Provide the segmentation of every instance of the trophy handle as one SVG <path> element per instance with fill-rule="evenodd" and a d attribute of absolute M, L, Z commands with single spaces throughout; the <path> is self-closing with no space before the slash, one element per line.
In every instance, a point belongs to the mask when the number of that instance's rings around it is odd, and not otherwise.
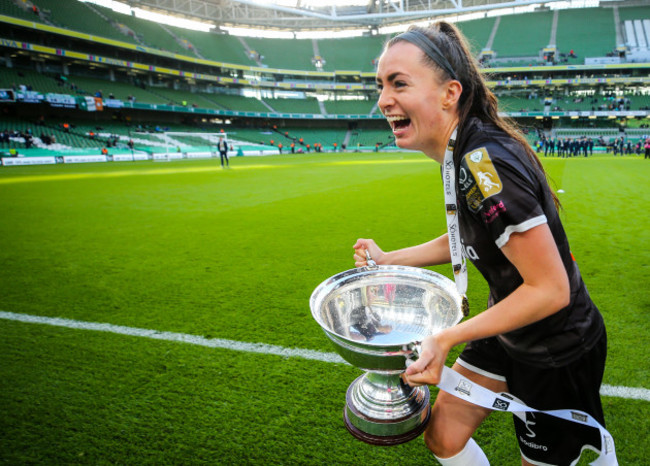
<path fill-rule="evenodd" d="M 419 358 L 422 347 L 421 346 L 422 341 L 414 341 L 404 346 L 404 350 L 407 355 L 405 362 L 405 366 L 408 367 L 412 364 Z"/>
<path fill-rule="evenodd" d="M 376 263 L 372 258 L 369 251 L 366 248 L 365 252 L 367 267 L 371 269 L 378 269 L 378 267 Z"/>

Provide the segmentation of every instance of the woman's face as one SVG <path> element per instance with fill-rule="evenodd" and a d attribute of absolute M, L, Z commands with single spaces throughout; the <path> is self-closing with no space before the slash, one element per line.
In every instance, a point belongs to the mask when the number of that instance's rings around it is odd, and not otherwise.
<path fill-rule="evenodd" d="M 431 158 L 438 159 L 444 155 L 444 151 L 456 121 L 454 112 L 449 112 L 447 85 L 439 81 L 438 72 L 423 63 L 423 53 L 417 46 L 404 41 L 396 43 L 385 51 L 379 61 L 376 78 L 380 94 L 378 105 L 391 126 L 398 147 L 402 148 L 422 151 Z"/>

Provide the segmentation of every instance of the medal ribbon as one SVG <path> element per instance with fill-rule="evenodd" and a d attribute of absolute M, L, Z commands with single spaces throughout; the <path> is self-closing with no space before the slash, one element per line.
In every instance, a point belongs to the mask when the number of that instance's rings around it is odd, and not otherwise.
<path fill-rule="evenodd" d="M 466 317 L 469 313 L 469 307 L 466 295 L 468 284 L 468 278 L 466 260 L 463 254 L 460 238 L 455 177 L 456 179 L 453 157 L 453 152 L 456 141 L 457 133 L 457 126 L 453 132 L 448 142 L 444 157 L 442 170 L 445 202 L 446 208 L 446 218 L 450 252 L 455 281 L 457 289 L 462 298 L 463 313 Z"/>

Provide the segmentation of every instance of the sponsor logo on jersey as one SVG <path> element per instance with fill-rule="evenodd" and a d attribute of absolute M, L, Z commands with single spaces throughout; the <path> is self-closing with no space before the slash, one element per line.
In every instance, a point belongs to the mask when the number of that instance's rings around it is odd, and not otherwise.
<path fill-rule="evenodd" d="M 468 206 L 472 211 L 476 212 L 481 209 L 483 200 L 501 192 L 503 187 L 499 176 L 486 148 L 483 147 L 472 151 L 466 154 L 462 159 L 459 174 L 459 185 L 461 190 L 465 195 Z"/>
<path fill-rule="evenodd" d="M 491 206 L 489 209 L 482 214 L 486 223 L 491 223 L 502 213 L 506 212 L 506 208 L 503 201 L 499 201 L 499 203 Z"/>
<path fill-rule="evenodd" d="M 476 251 L 472 246 L 468 245 L 465 245 L 464 242 L 461 246 L 464 257 L 468 258 L 473 261 L 476 261 L 480 259 Z"/>

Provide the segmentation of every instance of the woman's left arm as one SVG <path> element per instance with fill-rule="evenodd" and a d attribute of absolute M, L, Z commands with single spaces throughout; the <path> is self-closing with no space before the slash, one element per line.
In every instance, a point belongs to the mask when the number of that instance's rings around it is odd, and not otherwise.
<path fill-rule="evenodd" d="M 459 344 L 508 332 L 536 322 L 558 311 L 568 305 L 570 298 L 570 287 L 568 277 L 548 224 L 543 224 L 521 233 L 513 233 L 508 241 L 501 249 L 505 256 L 517 269 L 523 280 L 522 284 L 503 300 L 474 317 L 456 326 L 446 329 L 435 335 L 424 339 L 419 359 L 406 370 L 406 381 L 413 384 L 437 384 L 449 350 Z"/>

